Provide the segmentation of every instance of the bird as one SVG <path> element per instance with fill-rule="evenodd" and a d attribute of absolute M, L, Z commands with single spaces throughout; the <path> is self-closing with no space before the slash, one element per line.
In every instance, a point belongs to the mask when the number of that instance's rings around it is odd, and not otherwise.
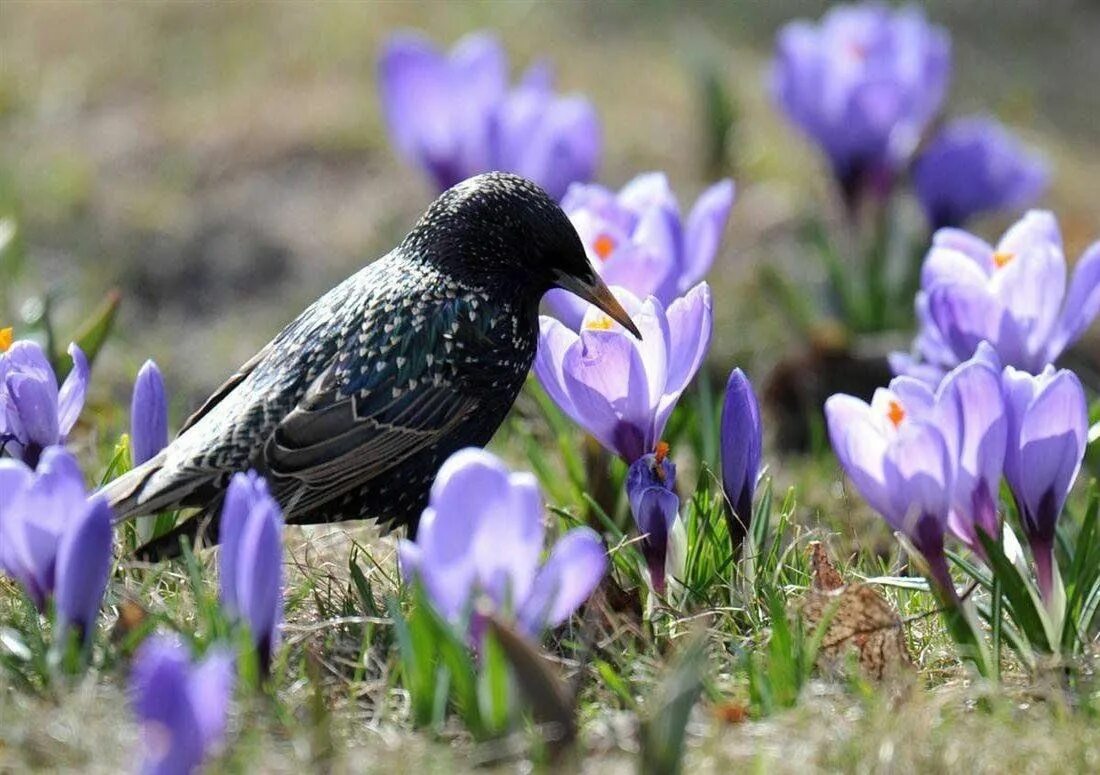
<path fill-rule="evenodd" d="M 105 485 L 102 490 L 118 520 L 183 508 L 200 510 L 188 520 L 139 551 L 139 556 L 158 561 L 178 554 L 182 537 L 216 544 L 218 515 L 231 477 L 238 472 L 255 471 L 265 478 L 289 525 L 372 520 L 390 529 L 405 526 L 413 536 L 439 466 L 457 449 L 486 445 L 505 418 L 525 382 L 537 349 L 540 300 L 552 288 L 564 289 L 590 302 L 640 340 L 638 330 L 593 266 L 574 227 L 559 206 L 535 183 L 513 174 L 491 172 L 469 178 L 439 195 L 397 247 L 321 296 L 233 374 L 185 422 L 176 438 L 155 457 Z"/>

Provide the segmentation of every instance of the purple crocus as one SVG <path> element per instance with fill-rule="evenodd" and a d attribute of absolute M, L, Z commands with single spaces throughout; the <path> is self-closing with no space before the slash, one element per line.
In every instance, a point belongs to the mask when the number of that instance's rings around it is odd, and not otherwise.
<path fill-rule="evenodd" d="M 886 190 L 917 144 L 923 132 L 936 115 L 945 96 L 950 74 L 950 39 L 945 29 L 929 24 L 916 6 L 893 11 L 883 4 L 835 5 L 817 24 L 801 19 L 789 23 L 778 33 L 776 57 L 770 74 L 773 98 L 788 119 L 819 145 L 829 160 L 847 202 L 852 205 L 864 189 Z"/>
<path fill-rule="evenodd" d="M 4 352 L 0 352 L 0 452 L 5 451 L 34 467 L 45 447 L 63 443 L 76 422 L 84 403 L 89 376 L 89 364 L 82 350 L 72 343 L 68 351 L 74 366 L 60 388 L 54 371 L 41 347 L 36 342 L 20 339 Z"/>
<path fill-rule="evenodd" d="M 907 374 L 934 383 L 948 370 L 972 356 L 982 341 L 989 342 L 1001 362 L 1035 374 L 1056 360 L 1067 347 L 1079 338 L 1100 311 L 1100 242 L 1093 243 L 1078 260 L 1067 290 L 1067 271 L 1060 231 L 1052 213 L 1032 210 L 1006 232 L 995 248 L 969 233 L 955 229 L 938 230 L 922 269 L 922 288 L 915 303 L 920 327 L 912 353 L 894 353 L 889 361 L 896 374 Z"/>
<path fill-rule="evenodd" d="M 1086 398 L 1080 382 L 1072 372 L 1048 367 L 1037 376 L 1009 367 L 1004 370 L 1003 382 L 1008 418 L 1008 441 L 1004 473 L 1016 503 L 1023 529 L 1032 549 L 1040 591 L 1047 602 L 1054 600 L 1054 544 L 1056 525 L 1070 490 L 1080 469 L 1087 441 L 1088 417 Z"/>
<path fill-rule="evenodd" d="M 277 640 L 283 613 L 282 584 L 282 537 L 283 519 L 279 505 L 269 493 L 266 481 L 254 472 L 234 474 L 227 489 L 219 526 L 221 545 L 219 563 L 220 594 L 222 603 L 229 615 L 246 623 L 256 644 L 262 670 L 267 671 Z"/>
<path fill-rule="evenodd" d="M 0 568 L 19 582 L 39 610 L 43 611 L 50 596 L 54 597 L 61 629 L 74 628 L 86 640 L 90 637 L 106 586 L 111 562 L 112 537 L 111 512 L 105 500 L 99 496 L 87 497 L 82 475 L 74 457 L 63 447 L 46 448 L 34 472 L 20 460 L 0 459 Z"/>
<path fill-rule="evenodd" d="M 154 634 L 144 642 L 137 652 L 130 677 L 131 704 L 141 725 L 144 751 L 141 771 L 147 775 L 188 775 L 199 770 L 207 754 L 221 742 L 225 731 L 229 704 L 235 679 L 233 656 L 226 651 L 214 651 L 198 664 L 193 664 L 187 649 L 177 638 Z"/>
<path fill-rule="evenodd" d="M 654 296 L 666 306 L 703 279 L 714 261 L 734 198 L 734 186 L 731 180 L 723 180 L 706 189 L 693 206 L 686 220 L 682 218 L 679 204 L 664 173 L 654 172 L 638 176 L 616 193 L 596 184 L 571 185 L 561 205 L 577 230 L 592 263 L 606 283 L 624 288 L 639 298 Z M 574 295 L 563 291 L 551 291 L 547 298 L 563 322 L 573 329 L 578 327 L 589 305 Z"/>
<path fill-rule="evenodd" d="M 762 457 L 762 429 L 759 405 L 751 383 L 739 367 L 731 372 L 727 384 L 721 421 L 721 437 L 720 442 L 723 489 L 734 519 L 729 520 L 730 537 L 735 549 L 741 545 L 751 520 L 754 495 Z"/>
<path fill-rule="evenodd" d="M 573 528 L 559 539 L 540 568 L 539 560 L 544 546 L 543 507 L 536 479 L 529 473 L 513 473 L 496 457 L 483 449 L 467 448 L 454 453 L 441 467 L 432 488 L 429 503 L 422 516 L 415 541 L 401 540 L 398 553 L 404 576 L 419 579 L 438 613 L 457 626 L 470 616 L 470 636 L 476 647 L 481 629 L 475 606 L 487 605 L 514 617 L 520 629 L 532 637 L 565 621 L 591 595 L 607 569 L 606 551 L 598 535 L 588 527 Z"/>
<path fill-rule="evenodd" d="M 383 108 L 395 146 L 408 160 L 424 169 L 442 191 L 475 174 L 494 170 L 517 173 L 538 183 L 555 199 L 560 199 L 571 182 L 591 179 L 601 155 L 600 124 L 591 103 L 579 96 L 560 97 L 553 92 L 551 69 L 542 63 L 533 66 L 513 89 L 508 88 L 507 57 L 496 37 L 481 32 L 460 40 L 448 54 L 417 34 L 403 33 L 391 37 L 379 62 L 379 83 Z"/>
<path fill-rule="evenodd" d="M 621 456 L 628 464 L 655 450 L 666 423 L 678 399 L 703 362 L 712 332 L 711 295 L 707 283 L 701 283 L 666 308 L 654 296 L 641 301 L 622 288 L 612 290 L 641 332 L 640 341 L 593 306 L 586 312 L 579 334 L 557 320 L 543 316 L 540 321 L 540 341 L 533 369 L 545 390 L 558 406 L 609 450 Z"/>
<path fill-rule="evenodd" d="M 665 591 L 670 538 L 679 512 L 679 499 L 675 489 L 676 467 L 668 456 L 668 446 L 662 442 L 655 453 L 646 453 L 629 467 L 626 482 L 626 491 L 635 523 L 642 538 L 641 547 L 649 572 L 654 591 L 662 595 Z"/>
<path fill-rule="evenodd" d="M 832 448 L 858 491 L 893 529 L 906 535 L 927 561 L 932 582 L 948 597 L 955 596 L 944 554 L 945 533 L 949 528 L 978 551 L 977 530 L 999 539 L 1000 525 L 996 507 L 996 494 L 1005 457 L 1006 421 L 997 370 L 985 360 L 975 359 L 950 372 L 934 394 L 925 383 L 906 377 L 895 378 L 887 389 L 877 389 L 870 404 L 843 393 L 830 397 L 824 407 Z"/>
<path fill-rule="evenodd" d="M 168 444 L 168 406 L 167 395 L 163 378 L 159 369 L 154 361 L 148 359 L 140 370 L 134 385 L 131 404 L 131 448 L 134 466 L 141 465 L 158 454 Z"/>
<path fill-rule="evenodd" d="M 1035 202 L 1047 187 L 1049 176 L 1047 165 L 1038 155 L 1026 148 L 1002 125 L 992 118 L 969 117 L 947 123 L 924 148 L 914 163 L 912 177 L 918 198 L 934 229 L 961 226 L 973 216 L 983 213 L 1024 208 Z"/>

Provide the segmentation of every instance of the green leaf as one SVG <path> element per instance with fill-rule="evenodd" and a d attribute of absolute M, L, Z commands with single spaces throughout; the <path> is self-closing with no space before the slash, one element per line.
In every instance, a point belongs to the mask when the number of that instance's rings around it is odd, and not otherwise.
<path fill-rule="evenodd" d="M 695 636 L 668 668 L 646 704 L 646 713 L 641 725 L 641 744 L 639 771 L 645 775 L 675 775 L 681 771 L 687 724 L 692 709 L 703 692 L 703 678 L 706 665 L 705 637 L 701 633 Z"/>
<path fill-rule="evenodd" d="M 85 321 L 78 329 L 72 340 L 82 349 L 90 364 L 93 364 L 114 327 L 122 297 L 118 290 L 113 290 L 107 293 L 100 305 Z"/>

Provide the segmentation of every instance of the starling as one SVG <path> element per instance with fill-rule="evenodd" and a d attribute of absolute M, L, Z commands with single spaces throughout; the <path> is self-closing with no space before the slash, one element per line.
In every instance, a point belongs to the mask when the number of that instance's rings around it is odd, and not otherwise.
<path fill-rule="evenodd" d="M 552 287 L 564 288 L 594 304 L 637 336 L 637 329 L 594 270 L 569 219 L 539 186 L 512 174 L 490 173 L 471 178 L 442 193 L 398 246 L 321 297 L 228 379 L 185 423 L 176 440 L 152 459 L 104 487 L 119 519 L 193 506 L 202 511 L 144 552 L 151 559 L 175 554 L 181 535 L 195 536 L 201 524 L 207 541 L 217 541 L 217 515 L 232 474 L 253 469 L 264 475 L 289 524 L 313 524 L 365 518 L 414 531 L 439 466 L 460 447 L 486 444 L 503 421 L 523 385 L 537 348 L 539 300 Z"/>

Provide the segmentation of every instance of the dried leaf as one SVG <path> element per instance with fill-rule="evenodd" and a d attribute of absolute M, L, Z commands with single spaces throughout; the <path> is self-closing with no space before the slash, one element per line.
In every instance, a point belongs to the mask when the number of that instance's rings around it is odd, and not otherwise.
<path fill-rule="evenodd" d="M 912 669 L 912 661 L 908 651 L 902 621 L 898 613 L 874 587 L 863 583 L 845 584 L 842 576 L 831 563 L 824 547 L 815 541 L 810 547 L 813 570 L 813 588 L 807 594 L 801 606 L 803 620 L 812 632 L 823 621 L 827 621 L 827 628 L 818 652 L 818 665 L 826 669 L 838 669 L 849 652 L 855 651 L 861 669 L 865 675 L 877 680 L 900 674 Z"/>

